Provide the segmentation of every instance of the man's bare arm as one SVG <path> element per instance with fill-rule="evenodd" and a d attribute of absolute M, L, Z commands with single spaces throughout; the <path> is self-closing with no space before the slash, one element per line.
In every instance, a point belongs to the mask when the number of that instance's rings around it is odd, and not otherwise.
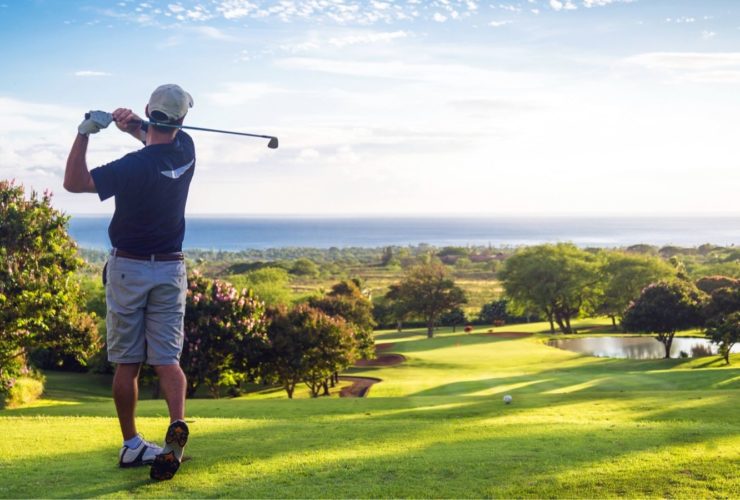
<path fill-rule="evenodd" d="M 74 193 L 96 193 L 97 191 L 93 179 L 89 172 L 86 161 L 86 153 L 89 140 L 89 136 L 78 133 L 76 138 L 73 144 L 67 160 L 64 179 L 64 188 L 68 191 Z"/>

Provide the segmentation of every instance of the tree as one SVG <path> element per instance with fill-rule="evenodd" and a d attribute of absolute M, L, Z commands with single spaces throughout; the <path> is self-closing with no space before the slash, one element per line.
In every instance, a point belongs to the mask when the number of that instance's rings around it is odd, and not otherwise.
<path fill-rule="evenodd" d="M 311 260 L 306 258 L 300 258 L 295 261 L 291 267 L 290 272 L 292 274 L 299 276 L 316 277 L 319 273 L 319 269 L 317 265 Z"/>
<path fill-rule="evenodd" d="M 711 320 L 717 320 L 732 313 L 740 311 L 740 288 L 731 287 L 723 287 L 714 289 L 711 293 L 705 307 L 705 317 Z"/>
<path fill-rule="evenodd" d="M 331 316 L 317 309 L 303 306 L 298 306 L 294 312 L 295 324 L 301 328 L 309 346 L 302 357 L 303 367 L 303 380 L 309 388 L 311 397 L 318 397 L 323 386 L 325 395 L 329 395 L 328 380 L 333 376 L 353 364 L 356 358 L 356 342 L 352 325 L 339 316 Z"/>
<path fill-rule="evenodd" d="M 428 263 L 420 265 L 411 269 L 400 283 L 394 293 L 401 309 L 407 313 L 419 315 L 423 318 L 427 326 L 428 339 L 433 337 L 434 326 L 440 315 L 468 302 L 467 301 L 464 291 L 456 285 L 452 279 L 448 277 L 446 269 L 439 261 L 432 260 Z"/>
<path fill-rule="evenodd" d="M 705 293 L 710 294 L 715 290 L 722 288 L 740 288 L 740 280 L 726 276 L 705 276 L 696 281 L 696 286 Z"/>
<path fill-rule="evenodd" d="M 330 316 L 305 304 L 301 304 L 290 310 L 282 308 L 272 312 L 267 331 L 269 342 L 264 361 L 265 374 L 276 378 L 286 391 L 288 397 L 292 399 L 296 385 L 302 381 L 306 381 L 313 397 L 317 397 L 321 387 L 331 374 L 347 367 L 354 361 L 354 341 L 351 327 L 342 319 Z"/>
<path fill-rule="evenodd" d="M 490 325 L 497 321 L 504 321 L 508 318 L 507 309 L 507 303 L 506 299 L 500 299 L 484 304 L 481 308 L 478 318 L 481 323 Z"/>
<path fill-rule="evenodd" d="M 0 181 L 0 401 L 4 397 L 16 378 L 25 367 L 28 352 L 33 348 L 44 348 L 59 354 L 70 355 L 82 362 L 101 347 L 94 318 L 83 312 L 84 299 L 74 273 L 84 262 L 78 257 L 76 245 L 67 232 L 68 218 L 51 207 L 51 194 L 47 191 L 40 197 L 33 191 L 27 199 L 23 187 L 11 181 Z"/>
<path fill-rule="evenodd" d="M 555 332 L 554 324 L 557 323 L 563 333 L 572 333 L 571 319 L 583 312 L 593 309 L 600 292 L 598 285 L 600 280 L 596 258 L 593 254 L 584 251 L 569 243 L 560 243 L 554 245 L 550 244 L 528 247 L 520 250 L 506 260 L 504 268 L 499 274 L 504 283 L 504 288 L 507 296 L 517 303 L 522 310 L 530 310 L 541 311 L 549 321 L 551 333 Z"/>
<path fill-rule="evenodd" d="M 456 325 L 464 325 L 466 322 L 466 318 L 465 313 L 461 307 L 455 307 L 440 316 L 440 323 L 444 326 L 453 326 L 453 332 L 457 331 L 456 330 Z"/>
<path fill-rule="evenodd" d="M 707 319 L 705 332 L 706 336 L 719 346 L 719 351 L 726 363 L 730 364 L 729 357 L 733 345 L 739 341 L 738 332 L 740 332 L 740 290 L 731 278 L 721 279 L 725 277 L 710 277 L 715 279 L 704 284 L 711 282 L 729 284 L 729 286 L 717 288 L 712 291 L 704 312 Z"/>
<path fill-rule="evenodd" d="M 389 246 L 383 248 L 383 252 L 381 258 L 380 265 L 384 267 L 389 265 L 393 262 L 394 258 L 393 251 L 393 247 Z"/>
<path fill-rule="evenodd" d="M 394 320 L 398 331 L 401 332 L 403 324 L 409 317 L 411 313 L 402 301 L 400 283 L 389 285 L 389 290 L 383 298 L 383 300 L 379 306 L 381 312 L 385 312 L 386 315 Z"/>
<path fill-rule="evenodd" d="M 726 316 L 722 316 L 711 322 L 706 330 L 706 336 L 713 342 L 719 345 L 719 352 L 725 360 L 726 364 L 730 365 L 730 354 L 734 345 L 740 342 L 740 312 L 733 312 Z"/>
<path fill-rule="evenodd" d="M 623 316 L 622 324 L 625 330 L 657 334 L 657 339 L 665 346 L 665 358 L 669 358 L 672 342 L 676 331 L 701 326 L 703 319 L 702 308 L 706 295 L 691 284 L 683 281 L 661 282 L 650 285 L 644 289 L 639 297 L 628 307 Z"/>
<path fill-rule="evenodd" d="M 619 252 L 604 252 L 605 262 L 601 270 L 604 277 L 604 288 L 597 311 L 611 318 L 613 326 L 617 327 L 617 319 L 621 319 L 621 315 L 633 300 L 639 296 L 642 289 L 649 284 L 668 279 L 676 275 L 675 270 L 669 265 L 659 258 L 651 256 L 645 256 L 631 255 Z"/>
<path fill-rule="evenodd" d="M 632 253 L 652 255 L 658 255 L 658 248 L 654 246 L 646 244 L 637 244 L 628 247 L 624 250 L 628 253 Z"/>
<path fill-rule="evenodd" d="M 219 397 L 219 386 L 237 387 L 244 375 L 255 374 L 267 341 L 264 303 L 255 298 L 247 288 L 238 291 L 230 284 L 224 281 L 207 279 L 194 272 L 188 279 L 185 320 L 185 336 L 181 364 L 188 381 L 188 396 L 192 397 L 201 384 L 206 384 L 213 397 Z"/>
<path fill-rule="evenodd" d="M 373 305 L 369 298 L 362 292 L 358 282 L 351 280 L 344 280 L 334 285 L 329 293 L 323 297 L 313 297 L 309 299 L 309 306 L 318 309 L 333 317 L 341 317 L 353 327 L 357 351 L 361 358 L 373 358 L 375 353 L 373 330 L 376 325 L 373 316 Z"/>

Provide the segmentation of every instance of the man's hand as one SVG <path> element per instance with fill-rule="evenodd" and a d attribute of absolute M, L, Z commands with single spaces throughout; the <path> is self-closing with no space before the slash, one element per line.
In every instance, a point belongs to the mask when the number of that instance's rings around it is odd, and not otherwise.
<path fill-rule="evenodd" d="M 87 136 L 98 132 L 109 125 L 113 119 L 112 114 L 102 111 L 91 111 L 85 115 L 85 119 L 78 127 L 78 132 L 82 135 Z"/>
<path fill-rule="evenodd" d="M 131 110 L 126 108 L 117 108 L 112 114 L 113 119 L 120 130 L 128 133 L 138 140 L 142 141 L 146 141 L 146 134 L 142 128 L 141 130 L 142 119 Z"/>
<path fill-rule="evenodd" d="M 123 108 L 118 108 L 111 114 L 119 130 L 132 134 L 136 133 L 140 130 L 142 119 L 129 109 Z"/>

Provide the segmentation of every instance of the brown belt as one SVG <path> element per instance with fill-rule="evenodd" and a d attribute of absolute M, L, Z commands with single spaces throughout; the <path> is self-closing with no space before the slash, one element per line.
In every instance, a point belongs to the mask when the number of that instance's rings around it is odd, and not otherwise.
<path fill-rule="evenodd" d="M 137 255 L 118 249 L 114 249 L 111 253 L 115 256 L 128 259 L 144 261 L 184 261 L 184 254 L 181 252 L 159 254 L 143 255 Z"/>

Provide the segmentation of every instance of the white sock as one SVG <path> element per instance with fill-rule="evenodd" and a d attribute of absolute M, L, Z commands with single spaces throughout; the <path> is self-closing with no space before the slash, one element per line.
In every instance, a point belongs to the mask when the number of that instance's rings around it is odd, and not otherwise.
<path fill-rule="evenodd" d="M 142 441 L 141 437 L 137 434 L 137 435 L 123 442 L 123 445 L 131 449 L 135 449 L 136 448 L 140 445 Z"/>

